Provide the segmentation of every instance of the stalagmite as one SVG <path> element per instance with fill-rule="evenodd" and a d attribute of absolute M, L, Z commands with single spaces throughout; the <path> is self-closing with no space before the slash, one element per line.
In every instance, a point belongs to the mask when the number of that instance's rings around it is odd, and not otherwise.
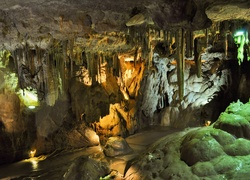
<path fill-rule="evenodd" d="M 185 63 L 184 56 L 184 31 L 183 29 L 179 29 L 176 34 L 177 50 L 177 73 L 179 89 L 179 100 L 182 100 L 184 95 L 184 65 L 185 67 L 184 61 Z"/>

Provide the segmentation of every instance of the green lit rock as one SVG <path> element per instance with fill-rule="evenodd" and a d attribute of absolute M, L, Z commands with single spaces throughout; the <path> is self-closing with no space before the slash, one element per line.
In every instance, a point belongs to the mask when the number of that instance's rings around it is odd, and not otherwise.
<path fill-rule="evenodd" d="M 233 156 L 245 156 L 250 154 L 250 141 L 243 138 L 238 138 L 240 139 L 235 140 L 235 142 L 224 147 L 224 150 L 228 155 Z"/>
<path fill-rule="evenodd" d="M 209 127 L 207 128 L 203 128 L 199 130 L 191 132 L 187 134 L 182 142 L 180 150 L 181 154 L 181 159 L 185 162 L 190 166 L 191 166 L 198 162 L 202 162 L 209 161 L 215 158 L 224 154 L 223 148 L 219 142 L 213 137 L 213 134 L 217 134 L 219 130 Z M 227 139 L 232 135 L 227 134 L 228 137 L 224 138 Z"/>
<path fill-rule="evenodd" d="M 218 119 L 213 125 L 214 128 L 221 129 L 237 137 L 238 138 L 245 138 L 250 139 L 250 104 L 249 102 L 245 104 L 244 104 L 239 101 L 238 102 L 232 103 L 229 105 L 225 111 L 226 112 L 221 113 L 221 114 Z"/>
<path fill-rule="evenodd" d="M 232 171 L 236 170 L 237 168 L 242 162 L 236 158 L 229 156 L 221 156 L 217 158 L 212 160 L 211 163 L 213 164 L 214 168 L 217 173 L 218 174 L 222 174 Z"/>
<path fill-rule="evenodd" d="M 209 162 L 200 162 L 196 163 L 193 167 L 192 165 L 192 172 L 198 176 L 203 177 L 205 177 L 217 175 L 216 170 L 215 172 L 214 166 L 211 162 L 207 161 Z"/>
<path fill-rule="evenodd" d="M 249 39 L 248 38 L 248 31 L 244 30 L 239 30 L 241 31 L 237 31 L 234 35 L 234 39 L 235 43 L 236 44 L 238 48 L 238 51 L 237 58 L 240 66 L 244 59 L 244 57 L 245 46 L 248 46 Z M 249 61 L 249 57 L 247 58 Z M 248 53 L 247 56 L 249 56 L 249 55 Z"/>

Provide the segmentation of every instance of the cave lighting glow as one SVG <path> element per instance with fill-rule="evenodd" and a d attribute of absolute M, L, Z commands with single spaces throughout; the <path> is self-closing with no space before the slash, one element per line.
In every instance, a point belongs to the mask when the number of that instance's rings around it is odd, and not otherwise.
<path fill-rule="evenodd" d="M 36 151 L 36 149 L 34 149 L 29 152 L 29 157 L 31 158 L 35 157 Z"/>
<path fill-rule="evenodd" d="M 29 161 L 33 164 L 32 165 L 33 170 L 37 170 L 38 168 L 38 161 L 36 160 L 31 159 L 33 160 Z"/>
<path fill-rule="evenodd" d="M 37 107 L 35 106 L 28 106 L 29 109 L 35 109 Z"/>
<path fill-rule="evenodd" d="M 34 170 L 38 170 L 39 166 L 39 162 L 44 160 L 47 159 L 47 156 L 43 155 L 36 157 L 35 158 L 36 150 L 37 149 L 33 149 L 29 151 L 28 154 L 30 158 L 28 159 L 26 159 L 22 162 L 27 162 L 31 163 L 33 171 Z"/>
<path fill-rule="evenodd" d="M 248 35 L 248 31 L 246 30 L 241 30 L 243 29 L 236 31 L 233 36 L 234 37 L 234 41 L 235 43 L 238 47 L 238 53 L 237 57 L 239 65 L 243 62 L 244 58 L 245 44 L 247 47 L 249 42 Z M 250 59 L 250 55 L 248 54 L 247 53 L 248 59 L 249 61 Z"/>
<path fill-rule="evenodd" d="M 26 107 L 28 107 L 30 109 L 35 109 L 38 105 L 39 107 L 39 102 L 36 90 L 21 90 L 20 88 L 19 92 L 19 96 L 22 101 Z"/>
<path fill-rule="evenodd" d="M 100 139 L 98 135 L 96 134 L 92 136 L 91 137 L 91 141 L 96 142 L 100 142 Z"/>

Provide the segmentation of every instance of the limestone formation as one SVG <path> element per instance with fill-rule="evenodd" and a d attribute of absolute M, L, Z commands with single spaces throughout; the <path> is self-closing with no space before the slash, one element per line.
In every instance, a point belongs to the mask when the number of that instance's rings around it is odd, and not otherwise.
<path fill-rule="evenodd" d="M 110 137 L 107 141 L 104 147 L 104 151 L 105 155 L 109 157 L 113 157 L 126 154 L 130 153 L 132 150 L 127 143 L 126 140 L 120 137 Z"/>

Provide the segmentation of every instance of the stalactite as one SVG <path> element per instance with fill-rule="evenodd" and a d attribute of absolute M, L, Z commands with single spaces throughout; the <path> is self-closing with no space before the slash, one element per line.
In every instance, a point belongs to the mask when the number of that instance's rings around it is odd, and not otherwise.
<path fill-rule="evenodd" d="M 136 67 L 136 62 L 137 60 L 139 47 L 137 47 L 139 46 L 135 47 L 134 58 L 134 67 Z"/>
<path fill-rule="evenodd" d="M 176 42 L 175 33 L 171 32 L 170 35 L 170 54 L 173 54 L 174 52 L 173 46 L 175 43 Z"/>
<path fill-rule="evenodd" d="M 97 68 L 98 60 L 98 55 L 94 53 L 90 53 L 89 62 L 88 61 L 89 67 L 89 75 L 92 81 L 92 85 L 96 83 L 97 81 L 96 76 L 98 72 L 97 73 L 98 69 L 97 71 L 98 67 Z"/>
<path fill-rule="evenodd" d="M 25 88 L 24 84 L 25 83 L 21 81 L 22 77 L 21 78 L 22 74 L 22 69 L 21 69 L 23 62 L 24 50 L 19 48 L 20 49 L 15 50 L 16 57 L 17 67 L 18 80 L 19 86 L 22 90 L 23 89 Z"/>
<path fill-rule="evenodd" d="M 102 53 L 98 53 L 98 73 L 97 78 L 99 83 L 102 83 L 102 78 L 101 69 L 103 54 Z"/>
<path fill-rule="evenodd" d="M 41 53 L 44 53 L 40 48 L 36 46 L 35 50 L 36 52 L 36 67 L 39 67 L 38 78 L 39 81 L 37 87 L 38 97 L 40 101 L 44 99 L 44 90 L 45 92 L 44 85 L 44 78 L 43 74 L 42 61 L 43 54 Z"/>
<path fill-rule="evenodd" d="M 224 24 L 223 31 L 224 43 L 224 47 L 225 57 L 229 56 L 228 55 L 228 32 L 229 26 L 228 21 L 225 21 Z"/>
<path fill-rule="evenodd" d="M 89 73 L 89 77 L 91 77 L 91 67 L 90 69 L 91 65 L 91 53 L 89 52 L 86 53 L 87 65 L 87 69 Z"/>
<path fill-rule="evenodd" d="M 116 52 L 113 56 L 113 75 L 115 76 L 119 76 L 119 68 L 120 70 L 119 63 L 118 55 Z"/>
<path fill-rule="evenodd" d="M 165 33 L 165 37 L 166 41 L 165 39 L 166 43 L 166 47 L 168 48 L 167 52 L 168 50 L 169 55 L 171 55 L 171 49 L 170 36 L 170 31 L 166 31 Z"/>
<path fill-rule="evenodd" d="M 32 76 L 35 76 L 38 70 L 36 65 L 35 62 L 36 64 L 35 58 L 36 54 L 35 56 L 35 50 L 30 49 L 28 52 L 29 54 L 28 58 L 29 60 L 29 69 L 31 73 Z"/>
<path fill-rule="evenodd" d="M 216 32 L 217 36 L 216 34 L 216 40 L 219 41 L 220 40 L 220 36 L 221 30 L 220 32 L 221 26 L 221 22 L 217 22 L 216 25 L 217 29 Z"/>
<path fill-rule="evenodd" d="M 10 53 L 12 54 L 14 61 L 14 67 L 16 71 L 18 71 L 18 67 L 17 56 L 16 50 L 15 50 Z"/>
<path fill-rule="evenodd" d="M 199 52 L 198 43 L 198 38 L 195 38 L 194 43 L 194 60 L 196 65 L 196 69 L 197 77 L 200 78 L 201 76 L 201 52 Z"/>
<path fill-rule="evenodd" d="M 162 30 L 160 30 L 160 39 L 161 41 L 164 40 L 165 34 L 164 36 L 164 31 Z"/>
<path fill-rule="evenodd" d="M 191 31 L 186 31 L 186 57 L 189 58 L 193 56 L 193 32 Z"/>
<path fill-rule="evenodd" d="M 147 66 L 148 64 L 148 69 L 152 66 L 153 52 L 153 47 L 151 43 L 153 39 L 152 34 L 153 34 L 153 30 L 151 29 L 149 29 L 148 32 L 149 35 L 148 40 L 148 47 L 149 51 L 148 56 L 148 61 Z"/>
<path fill-rule="evenodd" d="M 68 58 L 67 53 L 67 49 L 68 41 L 66 40 L 62 42 L 62 57 L 63 62 L 60 63 L 60 71 L 62 82 L 63 93 L 64 93 L 64 91 L 66 92 L 68 88 L 68 83 L 67 79 L 68 73 L 67 66 L 66 68 Z"/>
<path fill-rule="evenodd" d="M 73 68 L 74 56 L 73 51 L 74 45 L 74 41 L 72 38 L 69 42 L 69 46 L 70 60 L 70 74 L 72 78 L 73 76 Z"/>
<path fill-rule="evenodd" d="M 208 47 L 209 43 L 209 38 L 208 29 L 206 27 L 205 31 L 205 35 L 206 43 L 206 49 Z"/>
<path fill-rule="evenodd" d="M 93 66 L 94 73 L 94 77 L 93 75 L 94 81 L 95 82 L 97 82 L 98 71 L 99 57 L 99 53 L 95 53 L 94 56 L 94 60 L 93 58 L 94 64 L 94 68 Z"/>
<path fill-rule="evenodd" d="M 185 67 L 184 61 L 185 63 L 184 54 L 184 31 L 183 29 L 179 29 L 176 34 L 177 50 L 177 73 L 179 89 L 179 100 L 183 100 L 184 92 L 184 65 Z"/>
<path fill-rule="evenodd" d="M 148 49 L 148 34 L 147 32 L 144 38 L 143 38 L 142 53 L 142 59 L 146 59 L 149 52 Z"/>
<path fill-rule="evenodd" d="M 43 73 L 44 73 L 43 75 L 44 79 L 44 83 L 45 95 L 48 94 L 48 75 L 49 67 L 48 69 L 49 63 L 49 55 L 47 51 L 43 57 L 43 60 L 41 61 L 45 62 L 43 64 Z"/>

